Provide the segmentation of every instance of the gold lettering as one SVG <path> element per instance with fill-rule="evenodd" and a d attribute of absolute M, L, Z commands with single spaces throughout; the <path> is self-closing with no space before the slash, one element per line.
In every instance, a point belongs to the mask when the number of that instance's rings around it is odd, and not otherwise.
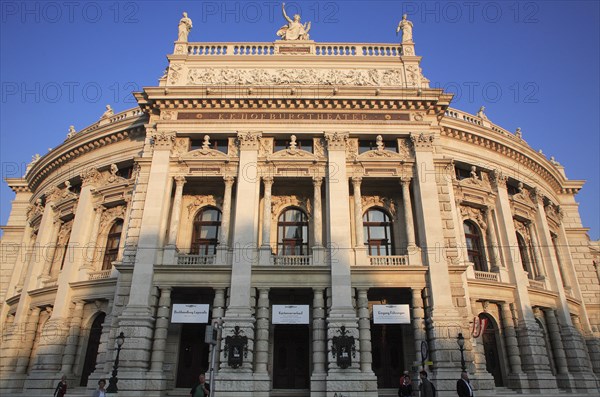
<path fill-rule="evenodd" d="M 362 114 L 361 116 L 362 120 L 367 120 L 367 115 L 366 114 Z"/>
<path fill-rule="evenodd" d="M 218 118 L 220 120 L 224 119 L 224 115 L 223 113 L 219 113 Z"/>

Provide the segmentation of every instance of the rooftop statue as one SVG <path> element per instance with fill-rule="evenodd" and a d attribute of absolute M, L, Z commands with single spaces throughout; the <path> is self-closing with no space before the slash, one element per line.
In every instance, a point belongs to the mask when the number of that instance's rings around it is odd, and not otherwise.
<path fill-rule="evenodd" d="M 69 128 L 68 134 L 67 135 L 67 139 L 69 139 L 73 137 L 76 133 L 75 127 L 72 124 Z"/>
<path fill-rule="evenodd" d="M 178 37 L 177 41 L 183 42 L 187 42 L 188 40 L 188 36 L 193 26 L 192 25 L 192 20 L 188 17 L 187 12 L 183 12 L 183 16 L 180 21 L 178 27 Z"/>
<path fill-rule="evenodd" d="M 284 18 L 288 21 L 288 25 L 285 25 L 278 30 L 276 34 L 283 40 L 309 40 L 309 33 L 311 26 L 311 21 L 304 24 L 300 23 L 300 18 L 301 18 L 299 14 L 295 14 L 293 20 L 288 17 L 285 10 L 285 3 L 282 3 L 282 9 Z"/>
<path fill-rule="evenodd" d="M 413 41 L 413 36 L 412 31 L 413 27 L 413 23 L 408 20 L 407 19 L 407 14 L 404 14 L 401 21 L 399 22 L 396 33 L 398 35 L 399 32 L 402 31 L 402 43 L 412 43 Z"/>
<path fill-rule="evenodd" d="M 108 118 L 108 117 L 112 117 L 114 114 L 114 112 L 110 105 L 106 105 L 106 111 L 102 114 L 101 119 Z"/>
<path fill-rule="evenodd" d="M 487 120 L 487 116 L 485 114 L 485 106 L 481 106 L 478 112 L 477 113 L 477 117 L 481 118 L 482 119 Z"/>

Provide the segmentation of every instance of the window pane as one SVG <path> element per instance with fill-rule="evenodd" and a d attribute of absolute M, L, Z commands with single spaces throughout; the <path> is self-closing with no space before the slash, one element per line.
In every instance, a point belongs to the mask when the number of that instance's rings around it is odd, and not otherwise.
<path fill-rule="evenodd" d="M 374 226 L 370 227 L 370 238 L 373 239 L 384 239 L 386 238 L 385 227 L 381 226 Z"/>
<path fill-rule="evenodd" d="M 384 214 L 383 212 L 375 210 L 371 210 L 370 212 L 369 210 L 369 221 L 372 222 L 383 222 L 385 221 Z"/>

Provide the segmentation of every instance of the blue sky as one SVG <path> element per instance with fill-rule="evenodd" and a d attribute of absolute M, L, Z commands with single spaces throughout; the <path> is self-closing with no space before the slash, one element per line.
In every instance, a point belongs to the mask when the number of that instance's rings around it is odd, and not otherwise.
<path fill-rule="evenodd" d="M 441 87 L 456 94 L 452 107 L 473 113 L 483 104 L 491 121 L 511 131 L 520 126 L 529 145 L 562 162 L 570 179 L 586 179 L 587 183 L 577 197 L 584 225 L 589 228 L 592 239 L 600 239 L 600 213 L 598 201 L 600 188 L 599 88 L 600 10 L 598 1 L 500 1 L 448 2 L 366 1 L 287 1 L 287 14 L 301 13 L 303 21 L 312 21 L 311 38 L 318 42 L 399 42 L 394 29 L 405 11 L 413 23 L 417 55 L 423 56 L 422 69 L 434 87 Z M 95 122 L 109 103 L 118 112 L 134 106 L 135 102 L 130 93 L 156 84 L 166 65 L 166 54 L 171 53 L 182 11 L 187 11 L 195 24 L 189 41 L 273 41 L 278 28 L 284 24 L 278 1 L 94 1 L 1 1 L 0 49 L 0 157 L 3 178 L 21 176 L 33 153 L 43 154 L 63 141 L 71 123 L 79 130 Z M 0 191 L 0 224 L 6 224 L 14 195 L 3 182 Z"/>

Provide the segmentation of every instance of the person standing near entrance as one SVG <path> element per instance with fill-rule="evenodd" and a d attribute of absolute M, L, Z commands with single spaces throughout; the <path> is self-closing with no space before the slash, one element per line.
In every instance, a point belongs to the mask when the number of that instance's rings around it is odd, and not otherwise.
<path fill-rule="evenodd" d="M 205 374 L 200 374 L 199 377 L 199 382 L 191 389 L 190 393 L 190 397 L 205 397 L 209 396 L 210 392 L 210 386 L 209 384 L 205 382 Z"/>
<path fill-rule="evenodd" d="M 435 387 L 431 381 L 429 381 L 427 371 L 423 370 L 418 374 L 420 374 L 420 378 L 421 382 L 419 386 L 420 393 L 420 397 L 435 397 L 436 395 L 436 391 Z"/>
<path fill-rule="evenodd" d="M 63 375 L 55 390 L 54 395 L 56 397 L 62 397 L 66 395 L 67 389 L 67 376 Z"/>
<path fill-rule="evenodd" d="M 105 379 L 100 379 L 98 382 L 98 389 L 94 391 L 94 393 L 92 397 L 106 397 L 106 392 L 105 387 L 106 383 Z"/>
<path fill-rule="evenodd" d="M 458 396 L 461 397 L 474 397 L 474 394 L 472 386 L 470 383 L 469 379 L 468 374 L 465 370 L 461 373 L 461 377 L 462 378 L 457 381 L 457 388 L 456 386 Z"/>
<path fill-rule="evenodd" d="M 413 392 L 411 380 L 409 374 L 405 374 L 403 375 L 401 383 L 399 387 L 398 394 L 399 397 L 411 397 Z"/>

